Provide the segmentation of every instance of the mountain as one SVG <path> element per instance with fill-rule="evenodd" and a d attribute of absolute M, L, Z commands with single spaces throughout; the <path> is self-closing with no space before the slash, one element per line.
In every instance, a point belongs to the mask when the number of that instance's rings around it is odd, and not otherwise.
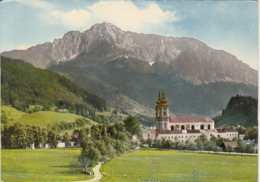
<path fill-rule="evenodd" d="M 93 25 L 90 29 L 83 32 L 73 31 L 66 33 L 61 39 L 55 39 L 52 43 L 48 42 L 34 46 L 26 50 L 15 50 L 2 53 L 3 56 L 25 60 L 37 67 L 46 68 L 54 64 L 58 64 L 61 62 L 65 62 L 75 59 L 86 59 L 90 62 L 102 62 L 112 60 L 121 56 L 125 56 L 134 58 L 152 63 L 157 62 L 164 62 L 169 64 L 175 73 L 187 81 L 198 84 L 201 83 L 207 83 L 221 81 L 225 81 L 240 82 L 255 85 L 257 85 L 257 71 L 252 69 L 247 65 L 240 61 L 234 56 L 224 51 L 211 48 L 204 43 L 198 40 L 190 38 L 184 38 L 168 37 L 150 34 L 140 34 L 128 31 L 124 31 L 114 25 L 107 23 Z"/>
<path fill-rule="evenodd" d="M 75 31 L 66 33 L 62 38 L 54 40 L 52 43 L 46 43 L 34 46 L 26 50 L 16 50 L 2 53 L 2 55 L 23 59 L 41 68 L 47 68 L 51 70 L 68 74 L 77 84 L 94 93 L 109 102 L 110 106 L 135 110 L 140 111 L 135 113 L 143 114 L 142 111 L 154 115 L 154 108 L 157 97 L 158 91 L 164 88 L 166 93 L 171 112 L 177 115 L 203 115 L 214 116 L 224 108 L 228 102 L 229 98 L 237 94 L 248 95 L 258 98 L 257 94 L 258 72 L 239 60 L 234 56 L 222 50 L 217 50 L 196 39 L 188 38 L 167 37 L 158 35 L 137 33 L 122 30 L 114 25 L 107 23 L 93 25 L 89 30 L 80 33 Z M 133 109 L 132 105 L 137 107 Z"/>
<path fill-rule="evenodd" d="M 151 66 L 147 62 L 129 58 L 122 57 L 102 64 L 88 64 L 84 66 L 77 65 L 78 61 L 72 61 L 50 67 L 51 70 L 66 73 L 72 73 L 78 75 L 82 75 L 86 78 L 97 80 L 118 90 L 124 95 L 137 102 L 150 107 L 153 108 L 156 102 L 158 93 L 161 88 L 164 88 L 170 109 L 175 115 L 216 115 L 216 112 L 221 111 L 226 105 L 230 97 L 238 93 L 252 95 L 257 97 L 257 87 L 255 86 L 242 83 L 226 82 L 222 82 L 204 83 L 199 85 L 188 82 L 181 78 L 176 76 L 173 79 L 166 74 L 160 74 L 154 71 L 153 67 L 164 67 L 166 63 L 155 63 Z M 74 81 L 78 84 L 87 89 L 91 89 L 93 83 L 85 81 L 78 76 L 78 78 L 74 77 Z M 100 96 L 108 94 L 102 88 L 99 92 L 93 92 Z M 138 65 L 138 70 L 134 67 Z M 106 96 L 110 97 L 111 93 Z"/>
<path fill-rule="evenodd" d="M 1 99 L 3 104 L 11 105 L 20 110 L 24 111 L 29 108 L 29 105 L 40 105 L 44 107 L 44 110 L 48 110 L 52 107 L 55 106 L 59 108 L 67 108 L 70 112 L 75 113 L 82 115 L 87 115 L 88 112 L 91 115 L 93 115 L 95 111 L 102 111 L 107 109 L 106 102 L 102 99 L 93 94 L 90 93 L 67 78 L 57 73 L 48 70 L 44 70 L 36 68 L 31 65 L 20 60 L 11 59 L 9 58 L 1 57 Z"/>
<path fill-rule="evenodd" d="M 247 96 L 236 95 L 236 96 L 230 98 L 230 99 L 226 107 L 227 108 L 223 110 L 221 115 L 214 118 L 217 127 L 222 127 L 230 125 L 237 125 L 237 124 L 241 125 L 245 127 L 258 126 L 257 113 L 258 109 L 258 101 L 254 98 Z"/>

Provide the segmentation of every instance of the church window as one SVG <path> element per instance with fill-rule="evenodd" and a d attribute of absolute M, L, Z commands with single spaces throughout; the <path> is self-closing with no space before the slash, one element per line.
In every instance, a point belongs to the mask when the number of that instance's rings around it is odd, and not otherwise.
<path fill-rule="evenodd" d="M 164 115 L 166 115 L 166 111 L 164 111 Z"/>
<path fill-rule="evenodd" d="M 195 130 L 195 128 L 193 124 L 191 127 L 191 130 Z"/>
<path fill-rule="evenodd" d="M 204 125 L 202 125 L 201 124 L 200 129 L 204 129 Z"/>
<path fill-rule="evenodd" d="M 208 129 L 210 129 L 210 125 L 208 125 Z"/>
<path fill-rule="evenodd" d="M 181 127 L 181 130 L 184 130 L 185 128 L 183 124 Z"/>
<path fill-rule="evenodd" d="M 171 130 L 174 130 L 174 126 L 171 126 Z"/>

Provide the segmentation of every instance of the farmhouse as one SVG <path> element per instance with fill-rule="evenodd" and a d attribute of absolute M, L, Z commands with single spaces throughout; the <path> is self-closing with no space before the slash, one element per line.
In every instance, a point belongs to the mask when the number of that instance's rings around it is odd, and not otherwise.
<path fill-rule="evenodd" d="M 156 124 L 156 128 L 155 132 L 156 134 L 156 138 L 159 139 L 163 138 L 174 141 L 176 137 L 180 142 L 185 143 L 186 140 L 191 140 L 189 141 L 194 142 L 198 137 L 203 134 L 209 139 L 213 136 L 225 138 L 231 140 L 234 138 L 238 138 L 238 132 L 231 130 L 215 130 L 215 122 L 211 118 L 207 117 L 185 116 L 169 116 L 169 108 L 167 104 L 167 99 L 166 101 L 164 90 L 161 96 L 159 91 L 159 93 L 156 108 L 155 106 L 156 114 L 156 118 L 155 120 Z"/>

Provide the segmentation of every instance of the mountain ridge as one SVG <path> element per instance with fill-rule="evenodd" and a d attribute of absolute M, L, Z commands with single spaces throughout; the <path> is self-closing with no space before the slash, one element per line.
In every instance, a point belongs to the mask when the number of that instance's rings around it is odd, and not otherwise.
<path fill-rule="evenodd" d="M 125 56 L 145 61 L 149 63 L 155 62 L 165 62 L 171 67 L 173 72 L 187 81 L 196 84 L 224 81 L 242 82 L 247 84 L 258 85 L 257 71 L 253 69 L 232 55 L 222 50 L 217 50 L 210 47 L 206 44 L 196 39 L 184 37 L 179 38 L 175 37 L 168 37 L 159 35 L 138 33 L 128 31 L 124 31 L 117 27 L 109 23 L 94 24 L 91 28 L 83 32 L 75 31 L 66 32 L 63 37 L 55 40 L 52 43 L 48 42 L 43 44 L 39 44 L 26 50 L 3 52 L 2 55 L 8 57 L 22 59 L 27 61 L 38 67 L 47 68 L 52 65 L 56 65 L 61 63 L 84 58 L 91 57 L 92 63 L 98 60 L 104 62 Z M 99 55 L 104 49 L 107 54 L 103 54 L 102 61 Z"/>

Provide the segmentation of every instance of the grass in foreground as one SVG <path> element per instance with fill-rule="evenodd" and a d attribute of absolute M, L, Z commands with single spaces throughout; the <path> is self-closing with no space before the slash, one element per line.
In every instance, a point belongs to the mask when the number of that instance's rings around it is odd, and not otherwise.
<path fill-rule="evenodd" d="M 217 181 L 215 182 L 224 181 L 257 181 L 258 170 L 257 165 L 258 160 L 257 156 L 244 156 L 236 155 L 216 154 L 212 154 L 178 151 L 143 150 L 136 152 L 136 162 L 134 162 L 134 153 L 129 153 L 114 159 L 104 165 L 102 174 L 104 175 L 101 181 L 104 182 L 131 182 L 143 180 L 180 181 L 193 181 L 193 170 L 195 170 L 195 181 Z M 155 177 L 153 179 L 153 153 L 154 155 Z"/>
<path fill-rule="evenodd" d="M 46 149 L 24 150 L 17 149 L 15 150 L 1 150 L 1 180 L 10 182 L 41 181 L 76 181 L 85 180 L 94 177 L 92 176 L 87 176 L 83 174 L 77 174 L 75 171 L 75 163 L 77 163 L 77 158 L 80 154 L 81 149 L 75 148 L 68 149 L 62 148 L 64 149 Z"/>

